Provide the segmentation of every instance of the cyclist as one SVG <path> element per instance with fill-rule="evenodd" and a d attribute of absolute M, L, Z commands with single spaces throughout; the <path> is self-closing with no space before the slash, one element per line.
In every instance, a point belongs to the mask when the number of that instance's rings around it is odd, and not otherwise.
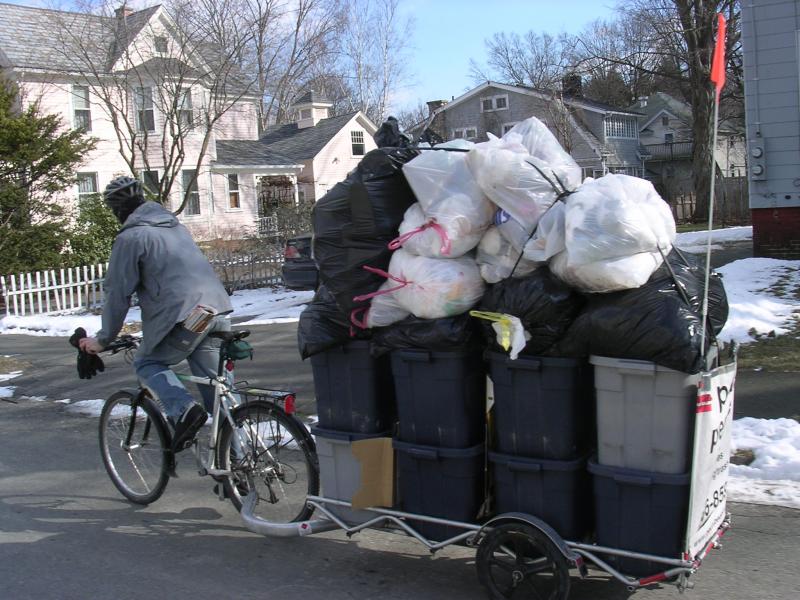
<path fill-rule="evenodd" d="M 95 336 L 80 339 L 80 349 L 90 354 L 97 354 L 118 335 L 124 323 L 132 295 L 137 294 L 142 316 L 142 342 L 133 363 L 138 378 L 160 403 L 173 429 L 173 449 L 176 453 L 186 447 L 206 421 L 213 404 L 213 388 L 200 385 L 205 407 L 198 404 L 170 368 L 186 359 L 194 376 L 216 377 L 220 342 L 208 337 L 210 332 L 231 330 L 228 315 L 232 310 L 228 294 L 188 231 L 174 216 L 159 203 L 145 200 L 140 181 L 123 175 L 110 182 L 102 194 L 105 201 L 122 225 L 114 243 L 104 286 L 105 296 L 101 328 Z"/>

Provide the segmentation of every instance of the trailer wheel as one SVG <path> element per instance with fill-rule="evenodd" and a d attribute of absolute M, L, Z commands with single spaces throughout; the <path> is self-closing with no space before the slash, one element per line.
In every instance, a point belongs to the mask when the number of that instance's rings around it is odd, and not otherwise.
<path fill-rule="evenodd" d="M 547 537 L 535 528 L 523 523 L 508 523 L 494 528 L 482 539 L 477 552 L 476 563 L 478 579 L 487 590 L 491 600 L 566 600 L 569 594 L 570 586 L 569 566 L 565 557 Z"/>

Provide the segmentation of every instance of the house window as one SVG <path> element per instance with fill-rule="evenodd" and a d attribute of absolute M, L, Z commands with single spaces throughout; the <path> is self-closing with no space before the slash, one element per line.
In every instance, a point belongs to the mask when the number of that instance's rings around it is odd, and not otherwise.
<path fill-rule="evenodd" d="M 152 87 L 140 87 L 134 89 L 134 106 L 136 113 L 136 126 L 138 131 L 155 131 L 155 126 L 153 102 L 152 91 Z"/>
<path fill-rule="evenodd" d="M 80 129 L 86 131 L 92 131 L 91 113 L 89 99 L 89 90 L 88 86 L 84 86 L 74 85 L 72 91 L 73 96 L 74 118 L 74 124 L 76 129 Z"/>
<path fill-rule="evenodd" d="M 97 173 L 77 173 L 78 197 L 79 205 L 85 201 L 98 193 Z"/>
<path fill-rule="evenodd" d="M 504 135 L 510 131 L 516 124 L 517 123 L 504 123 L 502 127 L 502 135 Z"/>
<path fill-rule="evenodd" d="M 159 179 L 159 175 L 157 170 L 146 170 L 141 172 L 141 178 L 144 190 L 146 194 L 154 198 L 158 196 L 160 184 Z"/>
<path fill-rule="evenodd" d="M 303 119 L 310 119 L 312 116 L 312 110 L 310 109 L 301 109 L 300 112 L 300 118 Z"/>
<path fill-rule="evenodd" d="M 351 135 L 352 153 L 353 156 L 361 156 L 365 154 L 364 133 L 363 131 L 351 131 Z"/>
<path fill-rule="evenodd" d="M 674 134 L 672 133 L 665 133 L 664 135 L 664 139 L 665 143 L 673 143 L 674 139 Z"/>
<path fill-rule="evenodd" d="M 465 127 L 467 128 L 452 129 L 452 139 L 466 139 L 468 140 L 477 138 L 477 127 Z"/>
<path fill-rule="evenodd" d="M 481 112 L 489 112 L 499 110 L 504 110 L 508 108 L 508 95 L 499 95 L 481 99 Z"/>
<path fill-rule="evenodd" d="M 618 116 L 610 116 L 605 118 L 605 136 L 608 138 L 612 137 L 619 138 L 625 138 L 634 139 L 638 138 L 637 123 L 636 119 Z"/>
<path fill-rule="evenodd" d="M 227 177 L 228 186 L 229 208 L 232 209 L 241 209 L 240 198 L 239 179 L 238 174 L 228 174 Z"/>
<path fill-rule="evenodd" d="M 306 195 L 305 186 L 301 185 L 299 185 L 297 189 L 298 193 L 298 203 L 302 205 L 303 204 L 305 204 L 306 200 Z"/>
<path fill-rule="evenodd" d="M 669 124 L 669 117 L 665 115 L 661 117 L 661 122 L 662 126 L 668 126 Z"/>
<path fill-rule="evenodd" d="M 168 51 L 168 47 L 167 38 L 162 36 L 158 36 L 154 38 L 154 43 L 156 52 L 160 54 L 166 54 Z"/>
<path fill-rule="evenodd" d="M 187 130 L 191 128 L 193 124 L 192 99 L 190 88 L 184 88 L 181 92 L 181 97 L 178 109 L 178 121 L 180 129 Z"/>
<path fill-rule="evenodd" d="M 201 214 L 200 207 L 200 196 L 196 176 L 196 170 L 182 170 L 182 179 L 184 194 L 188 189 L 188 199 L 186 203 L 184 211 L 186 216 L 195 216 Z"/>

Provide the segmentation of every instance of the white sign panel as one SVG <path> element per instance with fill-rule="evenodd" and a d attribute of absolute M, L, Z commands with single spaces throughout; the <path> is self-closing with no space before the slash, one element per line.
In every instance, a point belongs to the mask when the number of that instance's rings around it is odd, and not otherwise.
<path fill-rule="evenodd" d="M 736 362 L 703 374 L 698 389 L 692 470 L 689 520 L 687 530 L 687 552 L 692 559 L 708 544 L 723 522 L 726 515 L 726 490 L 729 471 L 731 432 L 733 415 Z"/>

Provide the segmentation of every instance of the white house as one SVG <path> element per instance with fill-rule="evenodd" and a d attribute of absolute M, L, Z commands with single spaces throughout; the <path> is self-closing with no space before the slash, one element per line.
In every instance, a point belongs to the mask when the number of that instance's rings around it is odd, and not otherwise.
<path fill-rule="evenodd" d="M 258 98 L 232 60 L 185 42 L 167 11 L 159 5 L 134 12 L 124 6 L 111 16 L 58 11 L 0 3 L 0 73 L 18 83 L 22 106 L 38 101 L 44 112 L 61 115 L 67 126 L 84 129 L 98 141 L 76 174 L 78 182 L 72 195 L 61 200 L 74 208 L 82 196 L 100 192 L 113 177 L 134 172 L 155 192 L 171 183 L 167 204 L 173 209 L 186 202 L 179 217 L 198 239 L 237 237 L 254 230 L 268 215 L 268 205 L 277 190 L 282 201 L 317 198 L 346 175 L 365 152 L 373 148 L 374 125 L 361 113 L 329 118 L 330 104 L 309 93 L 296 102 L 298 122 L 270 130 L 259 140 Z"/>

